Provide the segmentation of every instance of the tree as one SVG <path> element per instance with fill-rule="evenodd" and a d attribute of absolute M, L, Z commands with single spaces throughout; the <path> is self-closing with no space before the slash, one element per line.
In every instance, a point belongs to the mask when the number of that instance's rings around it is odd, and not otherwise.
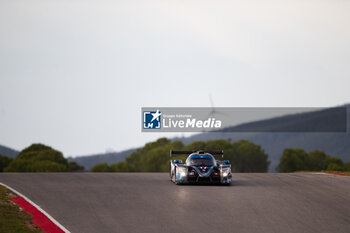
<path fill-rule="evenodd" d="M 331 164 L 335 164 L 330 167 L 334 167 L 341 167 L 339 168 L 343 167 L 343 161 L 341 159 L 331 156 L 327 156 L 326 161 L 325 167 L 326 167 L 328 171 L 330 169 L 328 168 Z M 336 165 L 338 166 L 335 166 Z"/>
<path fill-rule="evenodd" d="M 106 163 L 101 163 L 97 164 L 91 168 L 91 172 L 111 172 L 113 171 L 111 167 Z"/>
<path fill-rule="evenodd" d="M 316 150 L 311 152 L 307 155 L 307 156 L 305 160 L 305 167 L 304 169 L 308 171 L 320 171 L 325 169 L 326 168 L 326 164 L 327 156 L 323 151 Z"/>
<path fill-rule="evenodd" d="M 132 172 L 133 170 L 130 166 L 126 161 L 120 161 L 122 162 L 118 162 L 111 165 L 112 170 L 115 172 Z"/>
<path fill-rule="evenodd" d="M 343 170 L 342 166 L 338 165 L 340 164 L 334 163 L 330 163 L 327 167 L 327 171 L 341 171 Z"/>
<path fill-rule="evenodd" d="M 192 143 L 186 146 L 186 150 L 187 149 L 190 151 L 204 150 L 206 146 L 207 143 L 203 141 L 193 141 Z"/>
<path fill-rule="evenodd" d="M 281 158 L 280 157 L 280 162 L 277 168 L 278 172 L 289 172 L 300 171 L 305 170 L 305 161 L 308 155 L 303 149 L 285 149 Z"/>
<path fill-rule="evenodd" d="M 84 171 L 84 166 L 81 166 L 74 161 L 72 161 L 68 163 L 68 171 L 71 172 L 80 172 Z"/>
<path fill-rule="evenodd" d="M 268 155 L 262 150 L 260 146 L 246 140 L 240 140 L 232 144 L 232 154 L 225 157 L 231 157 L 233 169 L 236 172 L 267 172 L 270 163 L 268 160 Z"/>
<path fill-rule="evenodd" d="M 283 172 L 306 171 L 320 171 L 324 170 L 335 171 L 342 171 L 347 169 L 347 165 L 343 165 L 343 161 L 341 159 L 328 155 L 322 151 L 317 150 L 313 151 L 308 154 L 304 150 L 300 149 L 285 149 L 282 156 L 280 159 L 280 162 L 277 168 L 278 172 Z M 350 169 L 350 163 L 349 166 Z"/>
<path fill-rule="evenodd" d="M 19 153 L 15 160 L 20 160 L 18 159 L 25 160 L 29 160 L 36 161 L 47 160 L 61 164 L 63 164 L 67 165 L 68 161 L 64 158 L 61 152 L 54 149 L 48 146 L 41 144 L 32 144 L 32 145 L 26 148 Z"/>
<path fill-rule="evenodd" d="M 173 141 L 173 142 L 166 138 L 160 138 L 154 142 L 148 143 L 143 147 L 138 149 L 129 156 L 122 162 L 118 162 L 111 165 L 112 170 L 118 172 L 164 172 L 168 171 L 169 167 L 169 150 L 182 150 L 184 146 L 181 141 Z"/>
<path fill-rule="evenodd" d="M 27 160 L 13 160 L 4 170 L 4 172 L 30 172 L 29 168 L 30 164 L 31 163 Z"/>
<path fill-rule="evenodd" d="M 184 146 L 182 142 L 178 141 L 171 141 L 165 138 L 161 138 L 154 142 L 148 143 L 143 147 L 138 149 L 129 156 L 127 157 L 125 161 L 115 163 L 111 165 L 111 170 L 118 172 L 167 172 L 169 169 L 169 151 L 174 150 L 197 151 L 197 150 L 212 151 L 219 151 L 224 150 L 225 154 L 225 159 L 230 159 L 233 163 L 234 170 L 241 172 L 266 172 L 269 166 L 268 155 L 262 150 L 260 146 L 254 144 L 248 141 L 240 141 L 232 144 L 230 140 L 219 139 L 206 141 L 195 141 L 188 145 Z M 171 159 L 173 160 L 178 159 L 184 162 L 189 154 L 185 155 L 174 155 Z M 106 166 L 103 167 L 107 169 Z"/>
<path fill-rule="evenodd" d="M 33 144 L 21 151 L 13 161 L 6 167 L 4 171 L 9 172 L 63 172 L 68 171 L 68 162 L 63 156 L 61 152 L 54 149 L 48 146 L 41 144 Z"/>
<path fill-rule="evenodd" d="M 347 163 L 343 165 L 343 170 L 346 171 L 350 171 L 350 162 Z"/>
<path fill-rule="evenodd" d="M 3 171 L 10 163 L 13 159 L 10 158 L 6 156 L 0 155 L 0 172 L 4 172 Z"/>
<path fill-rule="evenodd" d="M 33 162 L 27 165 L 28 172 L 65 172 L 67 171 L 67 167 L 65 164 L 61 164 L 53 161 L 47 160 L 40 160 L 33 163 Z"/>

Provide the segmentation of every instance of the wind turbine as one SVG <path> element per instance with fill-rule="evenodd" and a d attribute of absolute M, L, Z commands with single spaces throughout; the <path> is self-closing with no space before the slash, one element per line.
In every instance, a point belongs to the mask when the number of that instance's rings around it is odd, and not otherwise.
<path fill-rule="evenodd" d="M 215 115 L 230 116 L 226 113 L 221 111 L 217 111 L 215 108 L 214 102 L 213 101 L 212 96 L 209 92 L 209 99 L 211 107 L 211 111 L 209 113 L 207 118 L 215 118 Z"/>
<path fill-rule="evenodd" d="M 226 113 L 221 111 L 217 111 L 215 108 L 214 102 L 210 93 L 209 94 L 209 99 L 211 107 L 211 109 L 207 117 L 208 118 L 215 118 L 215 116 L 220 115 L 228 117 L 230 115 Z M 210 132 L 210 130 L 207 130 L 203 129 L 202 132 Z"/>

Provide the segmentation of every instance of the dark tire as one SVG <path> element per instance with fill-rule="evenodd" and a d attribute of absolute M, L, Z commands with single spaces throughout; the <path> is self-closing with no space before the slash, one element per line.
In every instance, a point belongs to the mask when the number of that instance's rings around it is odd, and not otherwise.
<path fill-rule="evenodd" d="M 223 186 L 231 186 L 232 181 L 229 183 L 222 183 Z"/>
<path fill-rule="evenodd" d="M 171 164 L 169 164 L 169 176 L 171 181 L 172 181 L 172 177 L 173 179 L 171 168 Z"/>
<path fill-rule="evenodd" d="M 174 184 L 175 182 L 175 177 L 174 173 L 171 173 L 171 180 Z"/>

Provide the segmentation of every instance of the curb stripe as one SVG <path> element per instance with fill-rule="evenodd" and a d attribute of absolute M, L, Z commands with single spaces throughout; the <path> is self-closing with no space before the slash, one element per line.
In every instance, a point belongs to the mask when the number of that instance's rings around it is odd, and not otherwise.
<path fill-rule="evenodd" d="M 16 190 L 0 182 L 0 186 L 1 185 L 7 188 L 19 196 L 12 198 L 11 202 L 18 204 L 20 207 L 33 216 L 33 223 L 43 230 L 44 232 L 53 233 L 60 233 L 64 232 L 66 233 L 70 233 L 70 231 L 69 231 L 56 220 L 40 207 L 33 202 L 28 198 Z"/>
<path fill-rule="evenodd" d="M 324 174 L 333 175 L 344 176 L 348 176 L 343 174 L 331 173 L 325 172 Z"/>
<path fill-rule="evenodd" d="M 16 196 L 11 199 L 12 202 L 18 205 L 25 211 L 31 215 L 32 215 L 33 219 L 33 223 L 45 232 L 50 233 L 64 233 L 64 231 L 63 231 L 41 212 L 28 202 L 22 197 L 20 196 Z"/>

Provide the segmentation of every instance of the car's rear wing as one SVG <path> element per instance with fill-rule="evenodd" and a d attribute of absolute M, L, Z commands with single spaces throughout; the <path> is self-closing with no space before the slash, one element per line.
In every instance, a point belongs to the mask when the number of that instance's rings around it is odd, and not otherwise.
<path fill-rule="evenodd" d="M 178 154 L 179 156 L 179 154 L 183 155 L 186 154 L 188 155 L 194 153 L 200 154 L 204 154 L 208 153 L 212 155 L 221 155 L 223 159 L 224 152 L 222 151 L 176 151 L 170 150 L 170 157 L 172 157 L 172 155 Z"/>

